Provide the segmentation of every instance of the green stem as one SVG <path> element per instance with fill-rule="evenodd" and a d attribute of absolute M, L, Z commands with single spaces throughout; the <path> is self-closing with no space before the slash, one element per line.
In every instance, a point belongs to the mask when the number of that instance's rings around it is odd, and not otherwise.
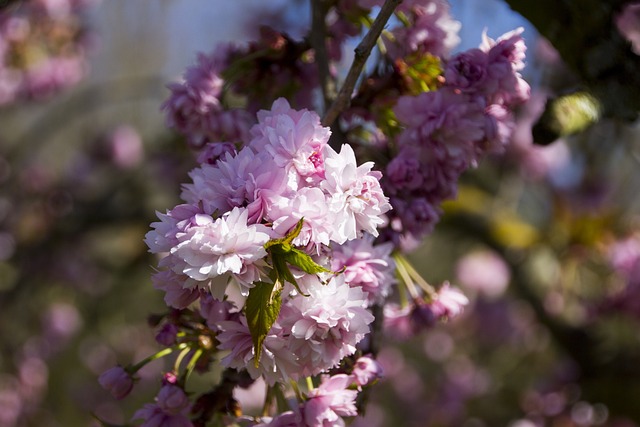
<path fill-rule="evenodd" d="M 197 362 L 204 352 L 202 348 L 198 348 L 195 352 L 191 359 L 190 359 L 185 372 L 184 379 L 185 383 L 193 371 L 197 363 Z"/>
<path fill-rule="evenodd" d="M 184 348 L 187 345 L 183 343 L 169 348 L 166 348 L 146 358 L 134 365 L 127 369 L 128 372 L 132 374 L 137 372 L 139 370 L 144 366 L 154 360 L 161 358 L 170 354 L 177 350 Z"/>
<path fill-rule="evenodd" d="M 297 382 L 292 380 L 291 379 L 290 384 L 294 392 L 299 403 L 302 403 L 306 400 L 301 392 Z"/>
<path fill-rule="evenodd" d="M 186 343 L 181 352 L 176 359 L 176 360 L 174 364 L 174 369 L 177 373 L 184 358 L 188 354 L 191 349 Z"/>
<path fill-rule="evenodd" d="M 419 299 L 420 296 L 416 287 L 411 277 L 403 264 L 400 260 L 399 255 L 393 255 L 396 260 L 396 269 L 405 286 L 406 290 L 409 292 L 410 296 L 414 299 Z"/>
<path fill-rule="evenodd" d="M 261 416 L 264 417 L 268 416 L 270 411 L 275 393 L 274 387 L 278 387 L 277 386 L 271 387 L 272 386 L 267 386 L 267 390 L 266 392 L 265 399 L 261 413 Z"/>
<path fill-rule="evenodd" d="M 401 255 L 398 254 L 395 258 L 397 263 L 402 264 L 405 269 L 410 277 L 424 290 L 428 297 L 431 301 L 437 298 L 437 293 L 435 289 L 429 284 L 411 264 L 408 260 Z"/>

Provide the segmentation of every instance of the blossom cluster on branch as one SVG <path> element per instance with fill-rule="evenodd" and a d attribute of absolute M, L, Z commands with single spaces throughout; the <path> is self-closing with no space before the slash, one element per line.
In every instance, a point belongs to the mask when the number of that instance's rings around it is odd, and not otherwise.
<path fill-rule="evenodd" d="M 169 85 L 171 96 L 162 106 L 168 126 L 183 134 L 198 156 L 199 165 L 189 173 L 190 182 L 182 184 L 182 203 L 159 215 L 144 241 L 159 260 L 153 286 L 163 291 L 170 311 L 154 320 L 158 328 L 157 341 L 167 348 L 135 365 L 114 367 L 102 375 L 99 382 L 117 398 L 125 397 L 133 387 L 136 371 L 153 359 L 178 352 L 173 369 L 164 375 L 156 403 L 147 405 L 133 416 L 145 426 L 221 424 L 321 426 L 345 425 L 345 418 L 360 415 L 365 392 L 382 374 L 375 359 L 380 331 L 385 330 L 397 338 L 412 335 L 437 322 L 458 316 L 468 301 L 458 289 L 446 283 L 436 288 L 426 282 L 404 256 L 430 232 L 441 214 L 440 202 L 455 197 L 457 180 L 464 171 L 475 166 L 486 152 L 498 152 L 508 142 L 513 125 L 513 109 L 528 98 L 528 87 L 521 77 L 525 48 L 520 29 L 493 40 L 485 36 L 481 47 L 449 56 L 457 40 L 458 23 L 451 18 L 447 3 L 441 0 L 404 1 L 394 13 L 398 23 L 379 38 L 379 64 L 367 74 L 335 122 L 317 114 L 319 98 L 339 106 L 326 81 L 338 81 L 332 66 L 342 59 L 344 42 L 373 26 L 372 7 L 388 8 L 393 2 L 339 0 L 322 10 L 321 25 L 311 26 L 325 38 L 321 46 L 311 41 L 318 33 L 299 41 L 275 30 L 263 28 L 260 40 L 245 46 L 220 45 L 210 54 L 200 54 L 181 82 Z M 231 391 L 260 379 L 269 387 L 263 411 L 259 416 L 245 415 L 237 406 Z M 189 392 L 188 379 L 193 371 L 208 372 L 213 361 L 225 368 L 221 382 L 208 393 L 196 396 Z"/>

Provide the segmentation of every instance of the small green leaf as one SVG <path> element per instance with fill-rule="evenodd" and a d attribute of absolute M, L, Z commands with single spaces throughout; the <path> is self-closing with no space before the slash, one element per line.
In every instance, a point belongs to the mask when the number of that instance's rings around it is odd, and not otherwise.
<path fill-rule="evenodd" d="M 262 349 L 262 345 L 270 329 L 275 322 L 279 314 L 281 306 L 281 299 L 280 292 L 282 288 L 281 282 L 276 281 L 276 283 L 258 282 L 250 291 L 245 304 L 245 312 L 254 347 L 254 363 L 257 368 L 259 365 Z"/>
<path fill-rule="evenodd" d="M 292 242 L 300 233 L 304 224 L 304 218 L 301 218 L 296 225 L 296 227 L 290 232 L 285 236 L 283 244 L 284 243 L 291 244 Z"/>
<path fill-rule="evenodd" d="M 282 282 L 286 281 L 292 284 L 299 293 L 304 296 L 308 296 L 310 295 L 303 293 L 286 263 L 286 258 L 288 253 L 282 254 L 271 253 L 275 273 L 278 280 Z"/>
<path fill-rule="evenodd" d="M 324 272 L 329 274 L 331 271 L 321 266 L 314 261 L 309 255 L 302 251 L 294 248 L 293 248 L 283 256 L 288 263 L 297 267 L 309 274 L 315 274 Z"/>
<path fill-rule="evenodd" d="M 272 251 L 276 251 L 284 253 L 291 249 L 291 243 L 300 233 L 304 224 L 304 217 L 298 221 L 298 222 L 292 231 L 291 231 L 283 238 L 276 239 L 272 239 L 265 243 L 264 246 L 265 250 Z"/>

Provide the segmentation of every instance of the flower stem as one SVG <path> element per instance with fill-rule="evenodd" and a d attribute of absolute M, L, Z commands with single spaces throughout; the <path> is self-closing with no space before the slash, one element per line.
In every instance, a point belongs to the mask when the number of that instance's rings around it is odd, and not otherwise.
<path fill-rule="evenodd" d="M 416 287 L 412 279 L 403 262 L 401 262 L 401 255 L 395 254 L 394 258 L 396 261 L 396 269 L 405 286 L 410 295 L 414 299 L 419 299 L 420 296 Z"/>
<path fill-rule="evenodd" d="M 427 298 L 432 301 L 437 298 L 437 293 L 435 289 L 429 284 L 411 264 L 406 258 L 399 254 L 395 256 L 395 258 L 397 265 L 401 264 L 407 273 L 420 287 L 427 294 Z"/>
<path fill-rule="evenodd" d="M 193 371 L 197 363 L 197 362 L 202 355 L 203 354 L 203 350 L 202 348 L 198 348 L 193 355 L 188 364 L 186 368 L 184 379 L 185 383 Z"/>
<path fill-rule="evenodd" d="M 127 369 L 128 372 L 132 374 L 137 372 L 139 370 L 144 366 L 154 360 L 161 358 L 170 354 L 177 350 L 181 349 L 187 346 L 185 343 L 184 343 L 168 348 L 166 348 L 154 354 L 149 356 L 136 364 Z"/>

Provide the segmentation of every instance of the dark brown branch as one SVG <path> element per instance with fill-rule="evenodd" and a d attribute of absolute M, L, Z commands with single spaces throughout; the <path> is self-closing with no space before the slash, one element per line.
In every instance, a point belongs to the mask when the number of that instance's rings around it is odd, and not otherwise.
<path fill-rule="evenodd" d="M 331 126 L 341 112 L 350 105 L 352 94 L 366 62 L 383 29 L 397 6 L 403 1 L 401 0 L 386 0 L 380 11 L 366 35 L 354 50 L 355 54 L 354 60 L 349 70 L 346 78 L 336 98 L 322 120 L 323 126 Z"/>

